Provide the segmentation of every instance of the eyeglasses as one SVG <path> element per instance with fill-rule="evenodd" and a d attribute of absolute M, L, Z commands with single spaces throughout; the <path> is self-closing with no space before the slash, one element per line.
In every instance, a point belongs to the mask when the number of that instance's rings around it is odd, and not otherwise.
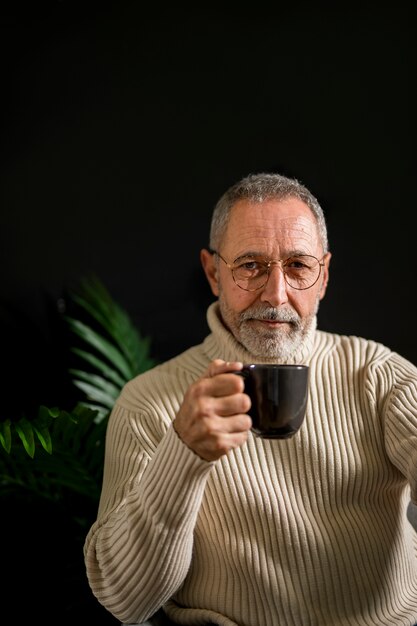
<path fill-rule="evenodd" d="M 216 254 L 226 265 L 231 271 L 235 284 L 242 289 L 246 291 L 255 291 L 261 289 L 267 284 L 271 270 L 272 265 L 280 265 L 286 282 L 292 288 L 298 290 L 305 290 L 310 288 L 318 281 L 321 271 L 321 269 L 324 265 L 323 258 L 320 260 L 313 256 L 309 255 L 294 255 L 285 259 L 273 260 L 267 260 L 263 258 L 255 256 L 248 256 L 240 257 L 231 264 L 226 261 L 217 251 L 211 250 L 211 254 Z"/>

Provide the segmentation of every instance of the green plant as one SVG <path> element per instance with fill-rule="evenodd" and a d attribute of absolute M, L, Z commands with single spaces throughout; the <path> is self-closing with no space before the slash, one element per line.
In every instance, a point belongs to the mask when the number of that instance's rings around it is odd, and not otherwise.
<path fill-rule="evenodd" d="M 40 406 L 36 416 L 31 418 L 24 416 L 15 421 L 8 419 L 0 421 L 0 495 L 21 493 L 27 498 L 41 498 L 64 504 L 70 502 L 75 497 L 81 498 L 96 507 L 100 495 L 104 450 L 105 432 L 110 411 L 124 384 L 133 377 L 153 366 L 155 361 L 149 355 L 150 341 L 136 329 L 126 311 L 118 305 L 98 278 L 92 277 L 81 280 L 79 291 L 70 293 L 71 302 L 79 312 L 78 316 L 64 314 L 64 318 L 77 344 L 72 347 L 72 352 L 84 366 L 74 367 L 70 370 L 74 384 L 81 392 L 83 397 L 72 410 L 55 407 Z M 85 517 L 72 507 L 71 514 L 83 525 L 87 524 Z"/>
<path fill-rule="evenodd" d="M 87 400 L 83 405 L 97 411 L 97 422 L 106 417 L 113 406 L 124 384 L 138 374 L 145 371 L 154 365 L 154 361 L 149 355 L 150 339 L 142 336 L 132 323 L 128 313 L 114 301 L 105 287 L 96 277 L 81 281 L 82 290 L 80 294 L 72 293 L 72 299 L 90 315 L 105 334 L 97 332 L 90 326 L 79 320 L 72 317 L 66 318 L 72 330 L 90 347 L 90 351 L 75 346 L 72 350 L 93 369 L 89 371 L 71 368 L 74 384 L 85 393 Z"/>
<path fill-rule="evenodd" d="M 63 341 L 72 361 L 69 365 L 72 389 L 57 407 L 39 406 L 34 415 L 13 412 L 11 419 L 0 420 L 0 502 L 2 509 L 2 564 L 6 574 L 1 615 L 4 624 L 15 620 L 19 609 L 8 597 L 23 597 L 33 620 L 36 611 L 43 624 L 54 623 L 58 614 L 61 624 L 73 624 L 76 619 L 103 624 L 118 624 L 116 620 L 97 602 L 90 590 L 85 574 L 82 549 L 86 533 L 96 517 L 101 488 L 106 427 L 110 411 L 122 387 L 128 380 L 152 366 L 155 362 L 149 355 L 149 339 L 142 337 L 126 313 L 113 299 L 100 281 L 94 277 L 82 280 L 78 292 L 70 293 L 66 302 L 67 312 L 59 314 L 59 328 L 64 330 Z M 76 393 L 79 399 L 73 409 L 67 408 Z"/>

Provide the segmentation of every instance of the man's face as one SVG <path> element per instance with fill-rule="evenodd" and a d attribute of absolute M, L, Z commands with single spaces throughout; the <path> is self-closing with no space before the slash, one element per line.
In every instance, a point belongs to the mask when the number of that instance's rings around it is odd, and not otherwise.
<path fill-rule="evenodd" d="M 252 354 L 259 357 L 288 358 L 299 348 L 312 325 L 318 309 L 319 302 L 324 296 L 327 284 L 330 253 L 325 256 L 319 279 L 310 289 L 298 290 L 287 285 L 280 264 L 272 266 L 267 284 L 257 291 L 245 291 L 234 282 L 231 270 L 217 255 L 211 255 L 206 251 L 202 251 L 202 262 L 213 292 L 218 298 L 223 321 L 238 341 Z M 270 200 L 260 203 L 241 201 L 233 207 L 225 236 L 218 251 L 228 264 L 233 264 L 235 260 L 244 256 L 262 257 L 268 260 L 285 259 L 295 254 L 305 254 L 314 256 L 321 261 L 324 256 L 318 233 L 315 218 L 306 204 L 294 197 L 283 200 Z"/>

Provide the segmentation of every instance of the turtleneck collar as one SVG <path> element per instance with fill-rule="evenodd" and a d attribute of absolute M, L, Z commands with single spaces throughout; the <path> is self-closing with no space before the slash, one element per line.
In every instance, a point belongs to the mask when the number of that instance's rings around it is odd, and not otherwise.
<path fill-rule="evenodd" d="M 313 346 L 316 333 L 317 318 L 315 318 L 314 323 L 301 348 L 294 353 L 291 358 L 284 361 L 277 359 L 255 357 L 240 344 L 225 326 L 221 318 L 218 301 L 214 301 L 207 309 L 207 320 L 211 333 L 204 341 L 204 348 L 211 360 L 218 358 L 228 361 L 240 361 L 244 363 L 255 362 L 263 363 L 276 362 L 292 364 L 307 364 L 311 357 L 313 350 Z"/>

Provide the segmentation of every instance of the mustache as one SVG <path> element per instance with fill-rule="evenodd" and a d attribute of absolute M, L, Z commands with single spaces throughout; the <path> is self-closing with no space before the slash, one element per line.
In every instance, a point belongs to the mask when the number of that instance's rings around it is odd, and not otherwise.
<path fill-rule="evenodd" d="M 266 307 L 258 305 L 253 305 L 241 313 L 240 316 L 241 321 L 254 320 L 262 320 L 291 323 L 298 326 L 300 322 L 300 317 L 292 308 L 282 308 Z"/>

